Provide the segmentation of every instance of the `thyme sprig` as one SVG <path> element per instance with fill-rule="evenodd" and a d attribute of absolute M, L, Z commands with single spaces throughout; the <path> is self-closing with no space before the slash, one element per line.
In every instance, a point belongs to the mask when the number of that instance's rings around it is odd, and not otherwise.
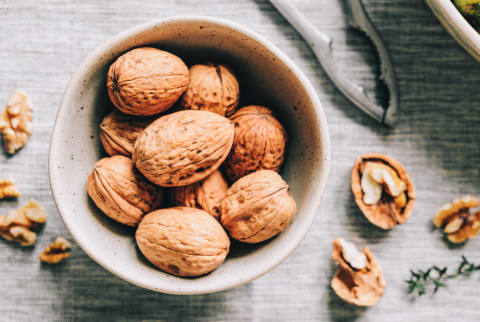
<path fill-rule="evenodd" d="M 429 268 L 425 271 L 421 270 L 413 271 L 415 270 L 410 270 L 411 275 L 410 279 L 405 281 L 408 285 L 408 293 L 410 294 L 417 291 L 420 296 L 424 295 L 428 286 L 433 284 L 434 288 L 432 293 L 436 293 L 441 288 L 447 286 L 445 281 L 461 276 L 470 276 L 473 271 L 480 271 L 480 265 L 476 265 L 468 261 L 466 257 L 462 255 L 462 260 L 457 269 L 454 273 L 448 274 L 448 268 L 446 267 L 441 268 L 435 265 Z"/>

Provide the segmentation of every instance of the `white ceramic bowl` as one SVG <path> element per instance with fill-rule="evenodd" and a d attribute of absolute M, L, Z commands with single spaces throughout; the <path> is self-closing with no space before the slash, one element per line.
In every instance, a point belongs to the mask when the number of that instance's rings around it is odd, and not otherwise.
<path fill-rule="evenodd" d="M 457 42 L 461 45 L 476 59 L 480 62 L 480 35 L 462 15 L 452 2 L 449 0 L 425 0 L 428 4 L 441 23 Z"/>
<path fill-rule="evenodd" d="M 305 76 L 293 62 L 275 46 L 257 34 L 242 26 L 216 18 L 192 16 L 180 16 L 145 24 L 126 31 L 112 38 L 85 59 L 67 86 L 56 120 L 52 136 L 49 159 L 49 169 L 51 186 L 58 209 L 73 238 L 90 257 L 110 272 L 138 286 L 165 293 L 182 294 L 195 294 L 219 291 L 235 287 L 250 281 L 270 271 L 290 254 L 300 242 L 313 222 L 322 197 L 330 165 L 330 146 L 326 120 L 321 104 L 313 88 Z M 144 45 L 151 45 L 168 50 L 182 57 L 188 64 L 213 59 L 225 61 L 237 72 L 241 86 L 243 104 L 253 103 L 266 104 L 274 109 L 289 133 L 289 144 L 282 176 L 290 185 L 298 210 L 290 226 L 276 238 L 258 245 L 234 245 L 226 261 L 214 272 L 198 278 L 180 278 L 162 272 L 146 261 L 136 247 L 133 229 L 114 222 L 101 213 L 87 196 L 86 181 L 94 163 L 105 155 L 98 137 L 98 128 L 102 119 L 111 109 L 106 90 L 107 69 L 114 59 L 127 50 Z"/>

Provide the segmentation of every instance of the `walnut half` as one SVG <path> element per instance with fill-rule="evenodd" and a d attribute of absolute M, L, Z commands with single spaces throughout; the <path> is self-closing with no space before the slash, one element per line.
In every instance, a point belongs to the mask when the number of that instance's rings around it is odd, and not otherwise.
<path fill-rule="evenodd" d="M 9 198 L 17 198 L 21 196 L 20 192 L 19 191 L 14 184 L 12 180 L 6 179 L 0 179 L 0 199 Z"/>
<path fill-rule="evenodd" d="M 435 226 L 442 229 L 449 241 L 453 243 L 461 243 L 465 242 L 469 239 L 476 237 L 480 231 L 480 211 L 474 213 L 470 210 L 477 207 L 480 205 L 479 200 L 471 196 L 465 196 L 455 200 L 442 206 L 437 212 L 433 220 Z"/>
<path fill-rule="evenodd" d="M 32 121 L 33 117 L 32 112 L 31 102 L 27 94 L 23 91 L 17 90 L 11 97 L 8 102 L 7 106 L 0 116 L 0 131 L 3 135 L 4 144 L 6 152 L 10 154 L 14 154 L 18 150 L 24 146 L 30 137 L 32 130 Z"/>
<path fill-rule="evenodd" d="M 8 240 L 17 242 L 22 246 L 31 246 L 35 243 L 37 238 L 36 233 L 30 230 L 37 226 L 46 222 L 47 218 L 47 212 L 35 201 L 31 200 L 27 204 L 9 212 L 6 216 L 0 216 L 0 235 Z"/>
<path fill-rule="evenodd" d="M 66 258 L 70 257 L 71 253 L 70 254 L 71 245 L 69 241 L 61 237 L 57 237 L 57 239 L 45 249 L 39 257 L 40 261 L 51 264 L 56 264 Z"/>
<path fill-rule="evenodd" d="M 381 268 L 372 254 L 367 247 L 364 247 L 363 252 L 358 251 L 353 243 L 348 242 L 341 238 L 335 238 L 333 245 L 332 257 L 339 267 L 331 282 L 331 287 L 340 298 L 348 303 L 360 306 L 370 306 L 374 305 L 380 300 L 384 293 L 386 286 Z"/>
<path fill-rule="evenodd" d="M 397 161 L 390 157 L 379 154 L 367 154 L 359 157 L 355 163 L 352 171 L 351 182 L 351 188 L 356 202 L 362 212 L 371 223 L 385 230 L 390 229 L 398 224 L 402 224 L 408 220 L 412 213 L 415 199 L 415 192 L 413 184 L 404 167 Z"/>

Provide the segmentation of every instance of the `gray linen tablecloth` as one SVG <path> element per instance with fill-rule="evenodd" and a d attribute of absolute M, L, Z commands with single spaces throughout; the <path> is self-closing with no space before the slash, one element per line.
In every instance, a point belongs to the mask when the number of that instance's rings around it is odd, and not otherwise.
<path fill-rule="evenodd" d="M 448 288 L 421 298 L 407 295 L 404 280 L 409 278 L 409 268 L 425 268 L 434 263 L 455 268 L 462 254 L 480 264 L 480 238 L 455 248 L 444 241 L 440 232 L 432 230 L 431 219 L 438 205 L 464 194 L 480 195 L 480 67 L 442 28 L 422 0 L 365 0 L 366 7 L 382 35 L 391 54 L 398 78 L 403 116 L 400 125 L 394 129 L 383 128 L 355 109 L 332 85 L 305 43 L 266 0 L 244 0 L 98 1 L 90 0 L 78 1 L 0 0 L 0 102 L 4 105 L 15 88 L 22 88 L 31 94 L 34 104 L 34 133 L 28 145 L 15 156 L 0 155 L 0 177 L 8 176 L 15 180 L 23 194 L 19 201 L 0 202 L 0 214 L 34 197 L 47 208 L 50 218 L 33 249 L 25 249 L 0 240 L 0 320 L 136 320 L 149 319 L 191 321 L 478 321 L 480 317 L 480 274 L 449 281 Z M 135 287 L 105 271 L 75 245 L 71 257 L 65 264 L 51 267 L 40 265 L 38 257 L 43 248 L 58 235 L 70 237 L 55 207 L 48 182 L 47 161 L 50 135 L 57 109 L 67 82 L 84 57 L 108 38 L 125 29 L 150 20 L 180 14 L 200 14 L 221 17 L 240 23 L 260 33 L 284 51 L 305 72 L 320 96 L 329 122 L 334 160 L 324 199 L 313 226 L 299 247 L 287 260 L 266 276 L 239 288 L 215 294 L 196 296 L 175 296 L 156 293 Z M 409 222 L 386 233 L 367 223 L 354 203 L 349 186 L 349 174 L 355 158 L 360 154 L 374 151 L 389 154 L 399 159 L 409 171 L 417 187 L 416 209 Z M 388 286 L 385 296 L 377 306 L 367 309 L 345 305 L 330 289 L 329 282 L 335 269 L 330 258 L 331 243 L 335 236 L 343 236 L 361 245 L 368 245 L 382 264 Z M 336 50 L 342 70 L 355 80 L 374 89 L 376 68 L 370 45 L 361 35 L 346 26 L 343 1 L 294 0 L 295 4 L 313 24 L 335 37 Z"/>

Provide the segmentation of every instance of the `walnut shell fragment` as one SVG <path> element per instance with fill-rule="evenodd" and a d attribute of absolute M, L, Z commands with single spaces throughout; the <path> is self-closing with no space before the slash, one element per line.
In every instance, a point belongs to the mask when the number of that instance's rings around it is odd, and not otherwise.
<path fill-rule="evenodd" d="M 103 146 L 108 155 L 112 156 L 115 155 L 120 155 L 131 156 L 134 144 L 136 140 L 146 127 L 156 119 L 152 117 L 137 117 L 121 113 L 117 109 L 104 118 L 100 126 L 100 138 Z"/>
<path fill-rule="evenodd" d="M 136 241 L 141 252 L 152 264 L 164 271 L 177 276 L 197 276 L 205 274 L 217 268 L 225 259 L 228 253 L 230 244 L 229 238 L 219 223 L 210 215 L 202 210 L 184 207 L 171 208 L 158 210 L 148 214 L 140 224 L 136 233 Z"/>
<path fill-rule="evenodd" d="M 201 110 L 210 111 L 227 117 L 232 115 L 239 102 L 239 84 L 233 72 L 228 66 L 221 64 L 216 64 L 209 62 L 204 64 L 193 65 L 190 69 L 190 82 L 188 88 L 183 95 L 180 101 L 181 107 L 185 109 Z"/>
<path fill-rule="evenodd" d="M 57 237 L 57 239 L 46 248 L 39 256 L 39 260 L 46 263 L 51 264 L 57 264 L 71 255 L 71 245 L 69 241 L 61 237 Z"/>
<path fill-rule="evenodd" d="M 224 227 L 229 233 L 231 237 L 239 241 L 249 243 L 256 243 L 264 241 L 271 238 L 284 230 L 292 219 L 296 209 L 296 204 L 291 195 L 288 184 L 282 179 L 278 173 L 270 170 L 261 170 L 243 177 L 233 184 L 229 189 L 226 197 L 221 204 L 221 222 Z"/>
<path fill-rule="evenodd" d="M 182 206 L 200 209 L 204 210 L 218 220 L 220 216 L 220 205 L 222 201 L 227 195 L 228 185 L 220 171 L 216 170 L 204 180 L 187 186 L 175 187 L 168 190 L 167 191 L 168 198 L 171 203 L 176 206 Z"/>
<path fill-rule="evenodd" d="M 21 196 L 20 192 L 14 184 L 12 180 L 8 179 L 0 179 L 0 199 L 9 198 L 17 198 Z"/>
<path fill-rule="evenodd" d="M 284 159 L 284 155 L 287 139 L 287 135 L 283 127 L 280 123 L 274 116 L 271 110 L 262 106 L 251 105 L 241 108 L 230 118 L 235 123 L 235 135 L 232 149 L 225 163 L 225 171 L 230 180 L 235 181 L 248 174 L 260 170 L 268 170 L 279 171 Z"/>
<path fill-rule="evenodd" d="M 465 196 L 455 200 L 442 206 L 437 212 L 433 220 L 434 225 L 438 228 L 441 228 L 450 242 L 455 243 L 462 243 L 477 236 L 480 231 L 480 211 L 474 213 L 471 209 L 476 208 L 480 205 L 479 200 L 471 196 Z"/>
<path fill-rule="evenodd" d="M 26 144 L 32 132 L 32 121 L 33 117 L 32 110 L 32 104 L 27 94 L 24 91 L 16 90 L 9 100 L 7 106 L 0 116 L 0 131 L 3 136 L 5 151 L 10 154 L 14 154 L 18 150 Z"/>
<path fill-rule="evenodd" d="M 341 238 L 335 238 L 333 245 L 332 258 L 339 266 L 331 282 L 331 287 L 340 298 L 348 303 L 360 306 L 371 306 L 376 304 L 384 294 L 386 286 L 381 268 L 373 255 L 367 247 L 364 247 L 363 252 L 359 252 L 352 243 L 348 242 Z"/>
<path fill-rule="evenodd" d="M 112 102 L 118 109 L 126 114 L 148 116 L 158 114 L 165 111 L 173 105 L 187 88 L 189 81 L 189 70 L 183 61 L 178 57 L 168 52 L 150 47 L 142 47 L 128 51 L 122 55 L 110 66 L 107 77 L 107 86 L 109 97 Z"/>
<path fill-rule="evenodd" d="M 135 143 L 132 157 L 137 167 L 147 179 L 156 184 L 164 187 L 185 186 L 202 180 L 218 169 L 227 156 L 233 143 L 234 129 L 232 122 L 219 115 L 208 111 L 186 110 L 162 116 L 145 129 Z"/>
<path fill-rule="evenodd" d="M 144 215 L 156 209 L 160 208 L 163 203 L 163 191 L 158 187 L 146 180 L 135 168 L 133 162 L 130 158 L 118 155 L 108 158 L 103 158 L 94 165 L 93 170 L 88 178 L 87 191 L 89 195 L 97 206 L 109 217 L 118 222 L 131 226 L 136 226 L 142 219 Z"/>
<path fill-rule="evenodd" d="M 364 215 L 372 224 L 385 230 L 387 230 L 399 224 L 403 224 L 408 220 L 412 213 L 415 200 L 415 191 L 413 183 L 404 167 L 399 162 L 392 158 L 385 155 L 377 154 L 367 154 L 359 157 L 356 161 L 353 168 L 351 178 L 351 187 L 356 203 Z"/>
<path fill-rule="evenodd" d="M 31 199 L 28 203 L 14 210 L 9 211 L 6 216 L 0 216 L 0 235 L 10 241 L 14 241 L 18 243 L 22 246 L 31 246 L 36 242 L 37 236 L 35 232 L 31 231 L 40 224 L 44 224 L 48 217 L 47 213 L 40 204 Z"/>

